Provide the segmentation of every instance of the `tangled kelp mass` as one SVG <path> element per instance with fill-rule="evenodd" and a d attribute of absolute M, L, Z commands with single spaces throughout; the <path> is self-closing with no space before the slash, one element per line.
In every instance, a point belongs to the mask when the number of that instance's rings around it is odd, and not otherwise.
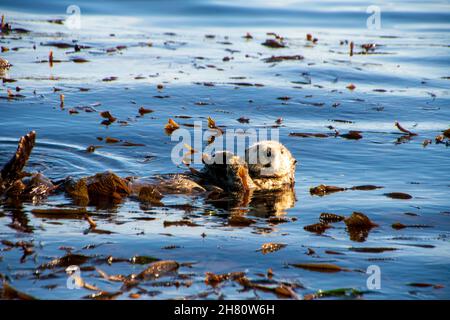
<path fill-rule="evenodd" d="M 22 14 L 19 0 L 14 8 L 0 9 L 5 15 L 1 36 L 0 141 L 0 166 L 5 166 L 0 183 L 10 191 L 0 199 L 0 258 L 1 298 L 6 299 L 256 299 L 410 299 L 449 298 L 450 229 L 449 170 L 449 79 L 448 14 L 433 2 L 420 10 L 422 29 L 409 27 L 416 22 L 413 12 L 382 13 L 384 30 L 365 30 L 365 7 L 360 21 L 335 17 L 340 26 L 331 29 L 330 14 L 315 5 L 302 23 L 295 14 L 303 15 L 299 8 L 246 8 L 230 5 L 235 21 L 234 28 L 193 11 L 175 26 L 161 18 L 146 19 L 131 11 L 127 17 L 105 16 L 101 7 L 82 15 L 82 29 L 69 29 L 57 11 Z M 281 141 L 297 160 L 295 189 L 237 197 L 187 183 L 182 174 L 202 168 L 187 162 L 177 167 L 171 160 L 172 136 L 180 127 L 193 131 L 198 120 L 209 133 L 208 145 L 229 129 L 278 128 Z M 14 154 L 28 148 L 17 148 L 20 137 L 35 129 L 35 146 L 23 171 L 23 161 L 10 161 Z M 378 266 L 381 271 L 381 289 L 367 288 L 368 266 Z M 158 182 L 160 189 L 147 186 L 133 191 L 126 182 L 140 178 Z M 189 192 L 172 192 L 164 177 L 174 174 Z M 279 17 L 275 24 L 250 20 L 245 12 L 261 17 Z M 218 4 L 194 4 L 198 11 L 215 14 Z M 29 186 L 43 186 L 34 197 L 17 197 Z M 72 278 L 70 266 L 79 266 L 81 278 Z M 201 24 L 214 20 L 215 28 L 205 28 Z M 187 155 L 199 152 L 190 144 Z M 434 28 L 434 22 L 444 23 L 444 29 Z M 399 14 L 406 25 L 396 21 Z"/>

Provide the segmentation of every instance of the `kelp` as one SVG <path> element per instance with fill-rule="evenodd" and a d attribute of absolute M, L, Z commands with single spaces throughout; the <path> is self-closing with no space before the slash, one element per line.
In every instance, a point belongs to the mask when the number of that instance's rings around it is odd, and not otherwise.
<path fill-rule="evenodd" d="M 296 137 L 308 138 L 311 137 L 322 138 L 326 138 L 330 137 L 335 136 L 335 134 L 329 133 L 308 133 L 296 132 L 293 132 L 289 133 L 289 136 Z"/>
<path fill-rule="evenodd" d="M 344 271 L 348 271 L 348 270 L 337 265 L 328 263 L 292 263 L 288 265 L 290 265 L 295 267 L 312 271 L 327 273 L 334 273 Z"/>
<path fill-rule="evenodd" d="M 364 293 L 365 292 L 352 288 L 337 288 L 339 289 L 325 290 L 319 290 L 315 293 L 311 294 L 308 294 L 304 296 L 304 300 L 310 300 L 323 298 L 332 297 L 340 297 L 357 298 L 363 295 Z"/>
<path fill-rule="evenodd" d="M 284 61 L 291 60 L 289 61 L 303 60 L 304 58 L 303 56 L 299 55 L 283 55 L 279 56 L 272 56 L 268 58 L 263 59 L 263 61 L 267 63 L 271 63 Z"/>
<path fill-rule="evenodd" d="M 378 226 L 378 225 L 374 223 L 364 214 L 360 212 L 353 212 L 351 216 L 345 219 L 344 221 L 348 228 L 354 228 L 369 229 Z"/>
<path fill-rule="evenodd" d="M 88 211 L 84 208 L 46 208 L 44 209 L 32 209 L 31 212 L 34 216 L 41 218 L 54 219 L 60 218 L 67 219 L 80 219 L 85 217 L 88 213 Z"/>
<path fill-rule="evenodd" d="M 370 185 L 362 185 L 350 187 L 350 188 L 334 186 L 320 184 L 319 186 L 310 188 L 310 194 L 312 195 L 323 196 L 328 194 L 350 190 L 357 191 L 369 191 L 377 189 L 383 188 L 382 186 Z"/>
<path fill-rule="evenodd" d="M 360 212 L 353 212 L 351 216 L 345 219 L 344 221 L 347 227 L 347 232 L 349 233 L 351 241 L 363 242 L 368 236 L 371 229 L 378 226 L 378 225 L 374 223 L 364 214 Z"/>
<path fill-rule="evenodd" d="M 343 216 L 332 213 L 328 213 L 322 212 L 324 213 L 321 213 L 319 218 L 320 222 L 325 223 L 331 223 L 343 221 L 346 218 Z"/>
<path fill-rule="evenodd" d="M 402 223 L 398 222 L 396 222 L 391 225 L 392 228 L 398 230 L 406 228 L 430 228 L 433 226 L 427 225 L 406 225 Z"/>
<path fill-rule="evenodd" d="M 89 199 L 102 198 L 110 198 L 120 200 L 124 197 L 128 196 L 131 192 L 127 181 L 119 177 L 111 172 L 107 172 L 103 173 L 99 173 L 93 176 L 86 178 L 87 189 L 89 197 Z"/>
<path fill-rule="evenodd" d="M 352 130 L 345 134 L 340 134 L 340 136 L 346 139 L 353 140 L 358 140 L 363 138 L 360 131 L 354 131 Z"/>
<path fill-rule="evenodd" d="M 283 48 L 287 46 L 280 40 L 270 39 L 268 39 L 261 43 L 264 47 L 265 46 L 272 48 Z"/>
<path fill-rule="evenodd" d="M 179 124 L 174 121 L 173 119 L 169 118 L 168 122 L 165 126 L 165 131 L 167 135 L 171 135 L 174 131 L 180 128 Z"/>
<path fill-rule="evenodd" d="M 332 228 L 329 224 L 320 222 L 319 223 L 308 225 L 304 227 L 304 230 L 315 233 L 320 234 L 321 234 L 327 230 L 327 229 Z"/>
<path fill-rule="evenodd" d="M 108 111 L 104 111 L 100 113 L 100 115 L 101 117 L 106 119 L 108 121 L 106 122 L 104 123 L 106 124 L 110 124 L 116 121 L 117 119 L 116 117 L 112 116 L 112 114 Z"/>
<path fill-rule="evenodd" d="M 244 217 L 244 216 L 232 214 L 228 219 L 228 224 L 229 226 L 238 227 L 246 227 L 256 223 L 256 221 L 252 219 Z"/>
<path fill-rule="evenodd" d="M 386 252 L 399 250 L 397 248 L 385 247 L 352 247 L 348 249 L 351 251 L 363 253 L 381 253 Z"/>
<path fill-rule="evenodd" d="M 201 226 L 189 220 L 179 220 L 177 221 L 165 221 L 164 220 L 163 225 L 166 229 L 166 227 L 175 226 L 185 226 L 194 227 Z"/>
<path fill-rule="evenodd" d="M 9 300 L 36 300 L 36 298 L 17 289 L 12 286 L 7 282 L 3 281 L 1 290 L 0 291 L 0 299 Z"/>
<path fill-rule="evenodd" d="M 138 196 L 139 201 L 146 203 L 149 203 L 155 205 L 162 205 L 161 200 L 163 198 L 163 194 L 155 187 L 151 186 L 145 186 L 140 189 Z"/>
<path fill-rule="evenodd" d="M 276 243 L 270 242 L 268 243 L 264 243 L 258 251 L 260 251 L 264 254 L 266 254 L 274 252 L 280 250 L 288 245 L 281 243 Z"/>
<path fill-rule="evenodd" d="M 313 195 L 323 196 L 327 194 L 332 193 L 343 191 L 347 190 L 346 189 L 346 188 L 334 186 L 330 186 L 321 184 L 322 185 L 320 185 L 316 187 L 310 188 L 310 194 Z"/>
<path fill-rule="evenodd" d="M 278 284 L 278 283 L 274 286 L 261 285 L 250 280 L 247 277 L 243 276 L 236 279 L 235 281 L 247 289 L 259 290 L 260 291 L 273 293 L 281 297 L 287 298 L 298 299 L 298 297 L 292 287 L 287 284 L 282 283 Z"/>
<path fill-rule="evenodd" d="M 390 198 L 395 199 L 400 199 L 407 200 L 412 199 L 412 196 L 406 193 L 398 192 L 392 192 L 390 193 L 385 193 L 384 195 Z"/>
<path fill-rule="evenodd" d="M 151 263 L 148 267 L 136 276 L 137 279 L 144 280 L 154 279 L 176 272 L 180 266 L 180 264 L 175 261 L 169 260 L 162 260 L 164 261 L 159 261 Z"/>
<path fill-rule="evenodd" d="M 47 263 L 41 264 L 38 269 L 51 269 L 63 267 L 65 268 L 72 265 L 81 265 L 87 262 L 91 257 L 85 255 L 79 254 L 74 254 L 70 253 L 60 258 L 57 258 Z"/>
<path fill-rule="evenodd" d="M 0 184 L 3 180 L 3 184 L 7 185 L 18 179 L 22 179 L 24 175 L 22 171 L 26 164 L 35 145 L 36 135 L 35 131 L 32 131 L 20 138 L 17 149 L 15 153 L 11 159 L 5 164 L 1 171 L 1 175 Z"/>
<path fill-rule="evenodd" d="M 212 272 L 206 272 L 205 275 L 205 284 L 213 286 L 216 286 L 220 283 L 227 280 L 235 280 L 245 276 L 245 272 L 232 272 L 224 274 L 216 274 Z"/>
<path fill-rule="evenodd" d="M 406 129 L 402 126 L 401 126 L 399 122 L 397 122 L 396 120 L 395 125 L 401 132 L 405 133 L 410 136 L 416 136 L 417 134 L 410 131 Z"/>

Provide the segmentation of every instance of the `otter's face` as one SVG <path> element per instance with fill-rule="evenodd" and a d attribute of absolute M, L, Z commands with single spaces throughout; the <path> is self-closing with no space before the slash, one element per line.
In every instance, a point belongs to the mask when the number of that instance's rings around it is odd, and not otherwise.
<path fill-rule="evenodd" d="M 246 151 L 246 161 L 248 164 L 250 176 L 254 178 L 281 178 L 290 175 L 294 175 L 295 171 L 295 165 L 297 161 L 293 158 L 289 150 L 279 142 L 273 141 L 261 141 L 248 148 Z"/>

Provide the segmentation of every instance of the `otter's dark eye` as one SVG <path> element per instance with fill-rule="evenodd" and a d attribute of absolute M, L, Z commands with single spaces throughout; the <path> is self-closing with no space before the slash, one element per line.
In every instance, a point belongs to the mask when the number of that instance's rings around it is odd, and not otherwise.
<path fill-rule="evenodd" d="M 267 153 L 267 157 L 271 157 L 272 153 L 271 152 L 271 148 L 268 148 L 266 152 Z"/>

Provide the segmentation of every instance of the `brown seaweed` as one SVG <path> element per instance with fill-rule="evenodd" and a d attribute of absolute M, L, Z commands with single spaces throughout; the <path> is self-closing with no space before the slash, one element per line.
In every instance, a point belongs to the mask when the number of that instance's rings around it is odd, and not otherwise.
<path fill-rule="evenodd" d="M 319 219 L 322 223 L 331 223 L 343 221 L 346 218 L 343 216 L 331 213 L 327 213 L 323 212 L 325 213 L 321 213 Z"/>
<path fill-rule="evenodd" d="M 390 193 L 385 193 L 384 195 L 390 198 L 395 199 L 401 199 L 405 200 L 412 199 L 412 196 L 406 193 L 398 192 L 392 192 Z"/>
<path fill-rule="evenodd" d="M 70 253 L 60 258 L 55 259 L 47 263 L 41 264 L 38 269 L 52 269 L 60 267 L 64 267 L 64 268 L 68 267 L 72 265 L 81 265 L 87 262 L 90 258 L 90 257 L 85 255 L 79 254 L 74 254 Z"/>
<path fill-rule="evenodd" d="M 264 254 L 272 253 L 273 252 L 277 251 L 287 246 L 286 244 L 269 242 L 270 243 L 264 243 L 258 251 L 260 251 Z"/>
<path fill-rule="evenodd" d="M 199 225 L 189 220 L 180 220 L 176 221 L 164 221 L 163 223 L 164 227 L 177 226 L 185 226 L 194 227 L 199 226 Z"/>
<path fill-rule="evenodd" d="M 245 276 L 245 272 L 232 272 L 224 274 L 216 274 L 212 272 L 206 272 L 205 275 L 205 282 L 207 285 L 216 286 L 220 283 L 227 280 L 236 280 Z"/>
<path fill-rule="evenodd" d="M 395 124 L 395 125 L 400 131 L 409 135 L 410 136 L 416 136 L 417 134 L 410 131 L 404 128 L 404 127 L 400 125 L 400 123 L 396 121 Z"/>
<path fill-rule="evenodd" d="M 352 215 L 344 220 L 350 237 L 350 240 L 354 241 L 361 242 L 365 241 L 368 236 L 371 229 L 378 226 L 378 225 L 374 223 L 364 214 L 360 212 L 353 212 Z"/>
<path fill-rule="evenodd" d="M 180 128 L 179 124 L 174 121 L 173 119 L 169 118 L 168 122 L 165 126 L 165 130 L 166 134 L 170 135 L 176 130 Z"/>
<path fill-rule="evenodd" d="M 348 271 L 348 270 L 334 264 L 324 263 L 292 263 L 289 265 L 296 267 L 296 268 L 300 268 L 312 271 L 328 273 L 334 273 L 344 271 Z"/>
<path fill-rule="evenodd" d="M 360 131 L 354 131 L 352 130 L 345 134 L 341 134 L 340 136 L 347 139 L 354 140 L 358 140 L 362 138 L 363 138 Z"/>
<path fill-rule="evenodd" d="M 263 59 L 263 61 L 267 63 L 271 63 L 285 61 L 290 60 L 288 61 L 303 60 L 304 58 L 304 57 L 300 55 L 283 55 L 279 56 L 272 56 L 268 58 Z"/>
<path fill-rule="evenodd" d="M 305 226 L 304 229 L 304 230 L 315 233 L 320 234 L 321 234 L 331 227 L 331 226 L 325 223 L 320 222 L 315 224 Z"/>
<path fill-rule="evenodd" d="M 316 187 L 310 188 L 310 194 L 313 195 L 323 196 L 327 194 L 332 193 L 344 191 L 347 189 L 345 188 L 335 186 L 331 186 L 320 184 L 322 185 L 320 185 Z"/>
<path fill-rule="evenodd" d="M 20 291 L 12 286 L 7 282 L 3 281 L 2 287 L 0 291 L 0 299 L 11 300 L 36 300 L 36 298 L 30 295 Z"/>
<path fill-rule="evenodd" d="M 151 263 L 149 267 L 148 267 L 136 276 L 137 279 L 144 280 L 154 279 L 176 272 L 180 266 L 180 264 L 175 261 L 169 260 L 162 260 L 164 261 L 159 261 Z"/>
<path fill-rule="evenodd" d="M 240 215 L 234 215 L 234 214 L 230 216 L 228 220 L 228 224 L 229 226 L 238 227 L 246 227 L 252 224 L 256 223 L 256 221 L 252 219 L 250 219 Z"/>
<path fill-rule="evenodd" d="M 4 167 L 1 171 L 0 182 L 0 186 L 2 180 L 5 185 L 23 177 L 23 173 L 22 171 L 26 164 L 35 145 L 36 134 L 35 131 L 31 131 L 26 135 L 20 138 L 17 149 L 14 155 Z"/>
<path fill-rule="evenodd" d="M 287 46 L 281 41 L 273 39 L 267 39 L 266 41 L 261 44 L 263 45 L 272 48 L 283 48 Z"/>

